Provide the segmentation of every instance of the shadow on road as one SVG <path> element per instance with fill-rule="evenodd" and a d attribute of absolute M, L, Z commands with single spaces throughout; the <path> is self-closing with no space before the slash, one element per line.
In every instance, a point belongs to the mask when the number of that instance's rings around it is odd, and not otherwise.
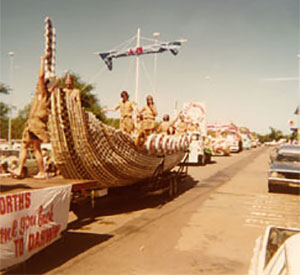
<path fill-rule="evenodd" d="M 114 236 L 111 235 L 103 234 L 99 234 L 70 232 L 65 232 L 62 238 L 57 241 L 37 254 L 31 257 L 30 259 L 3 274 L 43 274 L 63 264 L 69 260 L 89 249 L 101 243 L 106 241 Z"/>
<path fill-rule="evenodd" d="M 142 184 L 127 187 L 117 188 L 110 193 L 109 196 L 97 199 L 93 208 L 90 201 L 83 202 L 72 206 L 72 211 L 77 215 L 78 219 L 68 225 L 68 229 L 77 229 L 85 225 L 92 223 L 96 217 L 97 217 L 127 213 L 149 208 L 159 208 L 173 199 L 168 196 L 168 191 L 157 195 L 150 195 L 144 187 L 140 188 Z M 188 190 L 194 187 L 198 182 L 188 175 L 178 184 L 178 191 L 177 196 L 179 196 Z"/>
<path fill-rule="evenodd" d="M 214 160 L 211 160 L 211 161 L 207 163 L 204 165 L 202 165 L 198 163 L 185 163 L 184 166 L 191 167 L 205 167 L 206 165 L 210 165 L 218 163 Z"/>

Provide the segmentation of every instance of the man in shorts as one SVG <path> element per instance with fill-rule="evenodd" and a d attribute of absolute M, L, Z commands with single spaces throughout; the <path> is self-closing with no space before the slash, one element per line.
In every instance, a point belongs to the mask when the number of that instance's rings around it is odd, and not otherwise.
<path fill-rule="evenodd" d="M 59 83 L 61 79 L 53 77 L 49 79 L 45 79 L 45 60 L 51 55 L 47 52 L 41 59 L 40 69 L 37 83 L 35 96 L 33 100 L 29 117 L 22 135 L 22 142 L 20 154 L 19 159 L 19 165 L 16 171 L 10 171 L 11 175 L 15 178 L 23 178 L 24 176 L 22 172 L 25 164 L 29 148 L 32 147 L 34 151 L 39 171 L 39 172 L 34 178 L 40 179 L 44 179 L 46 175 L 44 169 L 43 158 L 41 150 L 41 143 L 43 142 L 47 143 L 50 141 L 48 132 L 47 128 L 48 116 L 50 112 L 50 97 L 51 93 L 55 90 Z"/>
<path fill-rule="evenodd" d="M 121 114 L 120 121 L 120 129 L 125 132 L 131 135 L 133 133 L 134 129 L 133 114 L 136 109 L 136 103 L 132 101 L 129 100 L 129 95 L 126 91 L 122 91 L 121 94 L 122 101 L 113 108 L 106 108 L 101 111 L 103 112 L 112 111 L 116 111 L 120 108 L 120 116 Z"/>

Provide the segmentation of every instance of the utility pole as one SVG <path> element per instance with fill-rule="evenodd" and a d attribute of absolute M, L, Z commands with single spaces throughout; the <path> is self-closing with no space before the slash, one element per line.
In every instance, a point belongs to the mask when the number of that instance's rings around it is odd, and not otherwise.
<path fill-rule="evenodd" d="M 135 90 L 135 101 L 138 106 L 138 97 L 139 81 L 139 54 L 136 54 L 136 73 Z M 136 50 L 137 50 L 139 46 L 140 48 L 140 28 L 138 28 L 137 33 L 137 37 Z"/>
<path fill-rule="evenodd" d="M 157 53 L 155 53 L 154 56 L 154 70 L 153 74 L 154 82 L 154 89 L 153 93 L 154 97 L 156 96 L 157 88 Z M 155 45 L 159 44 L 158 43 L 158 38 L 160 35 L 160 33 L 159 32 L 155 32 L 154 31 L 153 36 L 155 40 Z"/>
<path fill-rule="evenodd" d="M 11 92 L 9 101 L 9 105 L 10 111 L 9 109 L 10 115 L 9 113 L 8 131 L 8 140 L 9 148 L 12 149 L 12 139 L 11 141 L 12 134 L 11 129 L 12 131 L 12 124 L 11 126 L 12 120 L 12 103 L 13 85 L 13 73 L 14 63 L 13 65 L 14 57 L 14 52 L 9 52 L 8 54 L 10 57 L 10 80 Z"/>

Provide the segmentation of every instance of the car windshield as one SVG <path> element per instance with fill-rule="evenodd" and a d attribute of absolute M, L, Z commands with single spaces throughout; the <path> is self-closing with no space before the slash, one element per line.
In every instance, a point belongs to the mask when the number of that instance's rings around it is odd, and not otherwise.
<path fill-rule="evenodd" d="M 300 154 L 278 154 L 276 158 L 276 161 L 283 162 L 300 162 Z"/>

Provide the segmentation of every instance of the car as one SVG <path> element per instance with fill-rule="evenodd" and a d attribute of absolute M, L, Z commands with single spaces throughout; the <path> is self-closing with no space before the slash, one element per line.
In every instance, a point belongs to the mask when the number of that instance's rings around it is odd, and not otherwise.
<path fill-rule="evenodd" d="M 247 149 L 245 150 L 251 149 L 251 140 L 247 134 L 243 134 L 243 133 L 241 134 L 242 140 L 242 145 L 243 149 Z"/>
<path fill-rule="evenodd" d="M 18 167 L 18 162 L 19 158 L 20 150 L 0 150 L 0 161 L 3 166 L 4 163 L 4 167 L 6 167 L 13 170 Z M 30 150 L 29 149 L 26 161 L 24 167 L 22 176 L 26 177 L 28 176 L 32 176 L 38 173 L 38 168 L 36 160 L 32 151 Z"/>
<path fill-rule="evenodd" d="M 273 141 L 265 142 L 264 145 L 267 146 L 275 146 L 279 144 L 275 141 L 277 140 L 271 140 Z"/>
<path fill-rule="evenodd" d="M 241 151 L 242 151 L 242 142 L 241 138 L 236 132 L 232 131 L 227 133 L 226 138 L 229 144 L 230 148 L 230 152 L 237 153 Z"/>
<path fill-rule="evenodd" d="M 285 190 L 289 191 L 298 190 L 300 186 L 300 145 L 282 145 L 275 149 L 271 154 L 271 162 L 268 173 L 268 188 L 270 192 L 282 191 L 286 186 Z"/>
<path fill-rule="evenodd" d="M 300 230 L 296 228 L 286 228 L 274 226 L 268 226 L 264 234 L 257 239 L 255 247 L 248 274 L 251 275 L 278 275 L 283 274 L 298 275 L 300 268 L 299 256 L 300 250 Z"/>

